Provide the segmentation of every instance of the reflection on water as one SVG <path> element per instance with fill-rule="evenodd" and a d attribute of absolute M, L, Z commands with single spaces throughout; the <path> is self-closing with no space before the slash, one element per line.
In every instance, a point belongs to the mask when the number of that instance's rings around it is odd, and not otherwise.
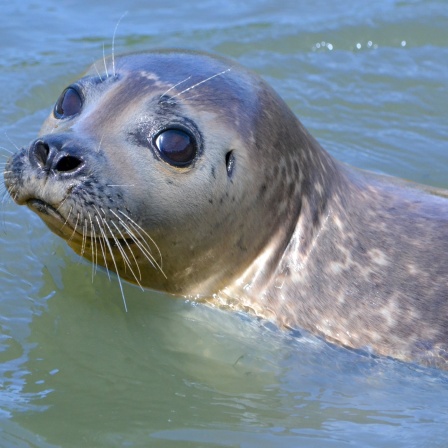
<path fill-rule="evenodd" d="M 28 211 L 6 203 L 0 211 L 0 280 L 1 284 L 0 339 L 0 446 L 155 446 L 159 447 L 238 446 L 244 447 L 349 446 L 445 446 L 448 420 L 448 378 L 446 374 L 327 345 L 312 336 L 286 334 L 251 318 L 194 305 L 125 285 L 129 313 L 124 313 L 117 282 L 99 271 L 92 284 L 90 264 L 79 260 Z M 211 1 L 184 3 L 134 1 L 125 7 L 130 11 L 119 27 L 115 47 L 122 52 L 158 47 L 187 47 L 218 52 L 233 57 L 262 74 L 279 92 L 321 143 L 339 159 L 364 168 L 448 188 L 447 173 L 448 33 L 445 1 L 325 3 L 250 1 L 241 5 Z M 11 149 L 32 140 L 58 93 L 101 55 L 103 42 L 108 50 L 115 25 L 124 9 L 106 2 L 63 4 L 27 1 L 3 6 L 0 88 L 4 106 L 0 110 L 1 146 Z"/>

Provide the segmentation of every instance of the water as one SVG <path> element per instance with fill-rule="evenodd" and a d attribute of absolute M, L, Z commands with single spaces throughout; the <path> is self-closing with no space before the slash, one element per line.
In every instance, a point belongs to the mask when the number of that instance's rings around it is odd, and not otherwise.
<path fill-rule="evenodd" d="M 9 204 L 2 207 L 0 218 L 0 446 L 10 447 L 298 447 L 448 447 L 448 374 L 331 346 L 308 335 L 287 334 L 247 316 L 222 312 L 125 285 L 129 313 L 124 313 L 117 282 L 99 271 L 93 283 L 91 266 L 74 255 L 30 211 Z M 448 9 L 445 1 L 283 1 L 214 2 L 128 1 L 126 5 L 111 1 L 39 2 L 29 1 L 3 3 L 0 32 L 0 145 L 11 150 L 32 140 L 60 91 L 96 59 L 101 58 L 103 43 L 109 53 L 113 31 L 121 15 L 128 10 L 117 31 L 116 46 L 118 53 L 160 47 L 184 47 L 226 54 L 263 75 L 278 91 L 327 150 L 341 160 L 360 167 L 448 189 Z"/>

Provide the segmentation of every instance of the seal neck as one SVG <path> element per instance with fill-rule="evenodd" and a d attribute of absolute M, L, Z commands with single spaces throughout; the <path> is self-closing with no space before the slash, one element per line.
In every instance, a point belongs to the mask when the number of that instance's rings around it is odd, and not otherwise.
<path fill-rule="evenodd" d="M 329 155 L 294 116 L 297 134 L 291 136 L 293 143 L 285 145 L 279 165 L 287 167 L 279 176 L 286 180 L 283 184 L 282 194 L 272 206 L 278 214 L 270 217 L 276 224 L 266 243 L 252 262 L 234 283 L 219 293 L 220 302 L 228 306 L 249 311 L 261 317 L 278 321 L 279 312 L 288 321 L 288 311 L 281 311 L 286 304 L 277 303 L 282 300 L 281 288 L 288 290 L 288 297 L 292 296 L 290 277 L 303 270 L 314 249 L 318 239 L 325 235 L 332 211 L 332 204 L 336 201 L 342 208 L 345 194 L 353 187 L 344 167 Z"/>

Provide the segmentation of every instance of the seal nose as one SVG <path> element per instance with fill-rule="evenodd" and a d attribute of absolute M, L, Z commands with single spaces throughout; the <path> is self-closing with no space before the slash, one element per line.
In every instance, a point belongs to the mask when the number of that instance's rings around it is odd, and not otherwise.
<path fill-rule="evenodd" d="M 76 173 L 84 164 L 83 159 L 75 154 L 76 150 L 70 147 L 64 147 L 64 141 L 59 138 L 53 138 L 41 138 L 32 143 L 30 148 L 29 155 L 30 161 L 33 166 L 45 172 L 64 173 Z"/>

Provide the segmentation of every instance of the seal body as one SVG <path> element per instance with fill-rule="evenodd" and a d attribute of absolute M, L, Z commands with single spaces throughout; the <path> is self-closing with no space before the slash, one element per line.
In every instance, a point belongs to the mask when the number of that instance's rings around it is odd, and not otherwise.
<path fill-rule="evenodd" d="M 448 193 L 362 172 L 340 164 L 321 148 L 277 94 L 259 77 L 231 61 L 201 53 L 174 51 L 162 51 L 122 56 L 94 65 L 82 78 L 67 88 L 61 95 L 36 140 L 13 156 L 6 167 L 5 181 L 12 198 L 36 211 L 53 231 L 65 239 L 77 253 L 116 272 L 122 278 L 142 286 L 255 313 L 286 327 L 302 328 L 337 343 L 356 348 L 369 347 L 379 354 L 448 369 Z"/>

